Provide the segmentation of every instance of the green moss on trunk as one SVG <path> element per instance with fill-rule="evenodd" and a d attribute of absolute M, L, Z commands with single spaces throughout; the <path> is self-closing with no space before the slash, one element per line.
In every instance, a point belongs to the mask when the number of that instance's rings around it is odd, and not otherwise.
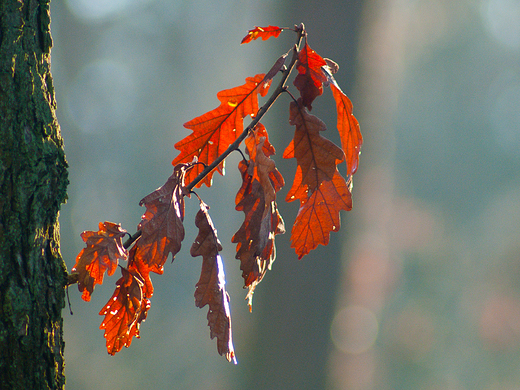
<path fill-rule="evenodd" d="M 66 199 L 67 167 L 59 127 L 55 114 L 56 105 L 50 70 L 50 48 L 52 43 L 50 33 L 49 0 L 0 0 L 0 380 L 0 389 L 59 389 L 64 387 L 63 363 L 62 310 L 64 306 L 64 290 L 67 272 L 59 251 L 59 235 L 58 214 L 60 206 Z"/>

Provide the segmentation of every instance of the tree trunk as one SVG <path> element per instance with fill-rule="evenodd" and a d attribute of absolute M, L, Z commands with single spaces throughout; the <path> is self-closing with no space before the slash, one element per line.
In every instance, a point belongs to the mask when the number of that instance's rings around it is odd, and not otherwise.
<path fill-rule="evenodd" d="M 64 306 L 64 289 L 67 273 L 59 248 L 58 211 L 66 196 L 67 168 L 59 126 L 55 114 L 56 105 L 50 67 L 50 50 L 51 46 L 49 0 L 0 0 L 0 260 L 0 389 L 58 389 L 64 387 L 63 338 L 61 310 Z"/>

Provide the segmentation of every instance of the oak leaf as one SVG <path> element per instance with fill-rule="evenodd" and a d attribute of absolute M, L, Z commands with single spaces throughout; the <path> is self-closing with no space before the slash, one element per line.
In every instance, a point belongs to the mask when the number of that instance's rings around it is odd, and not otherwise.
<path fill-rule="evenodd" d="M 252 299 L 254 291 L 275 259 L 275 248 L 274 241 L 275 235 L 285 233 L 284 223 L 278 211 L 276 203 L 276 194 L 284 185 L 283 177 L 275 167 L 275 163 L 268 156 L 274 153 L 274 149 L 267 139 L 267 134 L 263 126 L 257 126 L 255 130 L 246 138 L 245 143 L 250 159 L 247 163 L 243 160 L 239 164 L 239 168 L 243 181 L 236 198 L 236 210 L 245 212 L 245 220 L 233 237 L 232 242 L 237 244 L 237 251 L 236 258 L 241 261 L 242 276 L 244 280 L 244 286 L 250 288 L 247 296 L 249 308 L 252 309 Z"/>
<path fill-rule="evenodd" d="M 150 306 L 149 300 L 143 295 L 142 290 L 143 282 L 140 276 L 136 272 L 121 268 L 122 276 L 116 283 L 116 290 L 108 302 L 101 310 L 99 314 L 105 316 L 99 329 L 105 329 L 106 346 L 109 354 L 113 355 L 121 350 L 123 346 L 128 347 L 130 346 L 133 336 L 139 338 L 139 327 L 141 322 L 145 320 Z"/>
<path fill-rule="evenodd" d="M 336 104 L 338 118 L 337 121 L 337 126 L 340 136 L 342 147 L 346 157 L 347 175 L 352 175 L 356 173 L 359 162 L 359 157 L 363 140 L 360 130 L 359 123 L 352 113 L 353 107 L 350 100 L 341 90 L 336 84 L 330 84 Z"/>
<path fill-rule="evenodd" d="M 261 27 L 255 26 L 255 28 L 248 31 L 248 34 L 242 39 L 241 44 L 248 43 L 259 38 L 262 38 L 262 40 L 266 40 L 272 37 L 277 38 L 284 29 L 279 27 L 273 26 Z"/>
<path fill-rule="evenodd" d="M 353 113 L 353 106 L 350 100 L 341 89 L 334 78 L 333 74 L 337 72 L 339 67 L 336 63 L 329 59 L 325 59 L 328 65 L 322 68 L 327 79 L 327 83 L 330 87 L 336 104 L 337 114 L 337 128 L 339 133 L 343 151 L 346 157 L 347 175 L 352 175 L 356 173 L 359 162 L 359 157 L 363 140 L 360 130 L 359 124 Z"/>
<path fill-rule="evenodd" d="M 308 191 L 315 191 L 324 180 L 332 180 L 336 170 L 336 165 L 344 159 L 343 151 L 331 141 L 321 136 L 320 132 L 326 130 L 326 125 L 317 117 L 308 113 L 305 107 L 301 106 L 302 99 L 300 98 L 297 103 L 291 101 L 290 108 L 290 124 L 296 126 L 294 137 L 285 150 L 283 156 L 285 158 L 296 158 L 298 165 L 294 183 L 286 198 L 287 201 L 292 201 L 296 198 L 300 199 L 304 199 L 309 196 Z"/>
<path fill-rule="evenodd" d="M 316 97 L 321 95 L 323 92 L 323 84 L 328 80 L 322 71 L 322 67 L 327 65 L 326 61 L 309 46 L 306 41 L 304 46 L 300 51 L 298 55 L 297 69 L 299 74 L 296 77 L 293 83 L 300 92 L 300 95 L 302 99 L 302 104 L 310 110 L 312 109 L 312 103 Z"/>
<path fill-rule="evenodd" d="M 209 165 L 214 161 L 238 138 L 243 131 L 243 119 L 247 116 L 255 116 L 258 111 L 258 94 L 264 97 L 269 88 L 271 80 L 261 73 L 253 77 L 248 77 L 245 84 L 231 89 L 220 91 L 216 96 L 221 102 L 220 106 L 184 124 L 187 129 L 191 129 L 193 133 L 176 143 L 174 147 L 181 152 L 172 162 L 173 166 L 179 163 L 190 163 L 195 159 L 202 164 L 197 164 L 187 172 L 186 179 L 188 183 L 192 181 L 201 173 L 204 168 L 203 164 Z M 200 187 L 203 183 L 211 187 L 213 170 L 196 187 Z M 224 175 L 224 161 L 216 169 L 220 174 Z"/>
<path fill-rule="evenodd" d="M 141 278 L 143 283 L 142 290 L 145 297 L 150 298 L 153 296 L 154 289 L 151 280 L 150 276 L 150 272 L 154 272 L 159 274 L 163 274 L 163 268 L 158 269 L 154 265 L 150 266 L 144 262 L 143 257 L 137 254 L 139 246 L 134 244 L 134 246 L 130 249 L 128 257 L 128 262 L 127 267 L 129 271 L 135 271 Z"/>
<path fill-rule="evenodd" d="M 229 296 L 225 288 L 225 277 L 223 265 L 221 257 L 218 253 L 223 249 L 217 237 L 217 233 L 215 228 L 208 213 L 208 206 L 201 201 L 199 210 L 195 219 L 195 225 L 199 228 L 199 232 L 191 248 L 190 252 L 193 257 L 202 256 L 203 260 L 200 278 L 196 285 L 195 298 L 195 303 L 197 307 L 201 308 L 208 304 L 209 307 L 207 316 L 211 339 L 217 337 L 217 349 L 219 354 L 225 356 L 228 361 L 233 361 L 236 365 L 236 360 L 232 341 L 231 318 L 229 304 Z"/>
<path fill-rule="evenodd" d="M 288 202 L 300 199 L 300 208 L 291 232 L 291 246 L 294 247 L 300 259 L 319 244 L 328 245 L 330 231 L 337 231 L 339 227 L 339 210 L 351 210 L 351 200 L 350 187 L 339 173 L 336 165 L 343 161 L 344 157 L 343 151 L 331 141 L 321 136 L 320 132 L 326 130 L 325 124 L 317 117 L 308 113 L 300 98 L 297 103 L 291 101 L 290 110 L 290 123 L 296 127 L 294 138 L 284 152 L 283 158 L 296 158 L 297 168 L 293 184 L 286 197 Z"/>
<path fill-rule="evenodd" d="M 136 250 L 134 257 L 138 257 L 141 261 L 149 267 L 151 271 L 161 274 L 163 271 L 163 266 L 166 261 L 169 254 L 172 253 L 172 260 L 180 249 L 185 233 L 183 225 L 184 213 L 184 195 L 183 190 L 185 173 L 188 166 L 187 164 L 179 164 L 175 166 L 174 171 L 165 184 L 141 200 L 140 205 L 146 206 L 146 211 L 137 227 L 141 231 L 141 235 L 135 244 Z"/>
<path fill-rule="evenodd" d="M 339 214 L 342 209 L 348 211 L 352 209 L 351 188 L 351 177 L 347 183 L 343 177 L 336 171 L 332 180 L 326 180 L 321 183 L 318 188 L 311 193 L 309 199 L 301 199 L 300 209 L 294 223 L 291 233 L 291 247 L 294 247 L 299 259 L 317 247 L 318 243 L 327 246 L 329 242 L 329 233 L 332 231 L 338 231 L 340 227 L 340 218 Z"/>
<path fill-rule="evenodd" d="M 90 301 L 91 295 L 96 284 L 102 284 L 105 270 L 110 277 L 114 273 L 117 267 L 119 259 L 126 260 L 128 253 L 122 243 L 122 237 L 126 234 L 126 230 L 122 229 L 120 224 L 108 222 L 99 223 L 99 231 L 85 231 L 81 233 L 81 237 L 86 244 L 86 248 L 82 249 L 76 259 L 76 263 L 72 269 L 72 272 L 79 272 L 78 288 L 82 295 L 82 299 L 86 301 Z"/>

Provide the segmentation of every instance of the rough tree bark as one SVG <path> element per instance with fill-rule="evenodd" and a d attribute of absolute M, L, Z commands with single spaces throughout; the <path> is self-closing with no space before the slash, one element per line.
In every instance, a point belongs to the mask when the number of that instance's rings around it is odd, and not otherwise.
<path fill-rule="evenodd" d="M 50 50 L 51 46 L 49 0 L 0 0 L 0 234 L 0 389 L 59 389 L 64 387 L 62 313 L 67 272 L 59 248 L 59 235 L 58 214 L 60 206 L 66 199 L 67 168 L 59 126 L 55 114 L 56 105 L 50 67 Z"/>

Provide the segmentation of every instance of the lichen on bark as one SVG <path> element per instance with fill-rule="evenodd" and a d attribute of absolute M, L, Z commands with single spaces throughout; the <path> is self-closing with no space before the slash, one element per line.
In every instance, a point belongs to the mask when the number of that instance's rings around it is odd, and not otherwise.
<path fill-rule="evenodd" d="M 66 200 L 67 168 L 60 130 L 55 114 L 56 104 L 50 69 L 50 50 L 51 46 L 49 0 L 0 0 L 0 381 L 0 389 L 60 389 L 64 387 L 62 313 L 67 272 L 59 248 L 59 231 L 58 216 L 60 205 Z"/>

